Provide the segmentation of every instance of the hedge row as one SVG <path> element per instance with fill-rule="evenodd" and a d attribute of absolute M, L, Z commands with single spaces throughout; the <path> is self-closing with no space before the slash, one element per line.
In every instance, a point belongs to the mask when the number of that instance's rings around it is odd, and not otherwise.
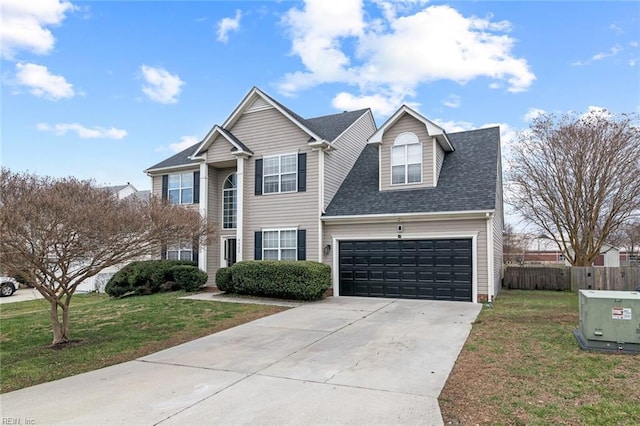
<path fill-rule="evenodd" d="M 228 268 L 221 268 L 216 275 L 216 286 L 222 291 L 240 294 L 300 300 L 313 300 L 320 299 L 331 285 L 331 269 L 328 265 L 311 261 L 241 261 Z"/>
<path fill-rule="evenodd" d="M 196 291 L 205 285 L 207 281 L 207 274 L 196 267 L 195 262 L 184 261 L 152 260 L 132 262 L 113 275 L 105 287 L 105 292 L 113 297 L 121 297 L 127 295 L 145 295 L 160 292 L 181 290 Z"/>

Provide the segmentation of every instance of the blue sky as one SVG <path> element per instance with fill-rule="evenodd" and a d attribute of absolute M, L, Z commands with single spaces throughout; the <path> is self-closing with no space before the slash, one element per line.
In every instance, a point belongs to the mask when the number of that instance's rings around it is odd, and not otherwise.
<path fill-rule="evenodd" d="M 15 171 L 28 171 L 44 175 L 89 178 L 104 186 L 130 182 L 140 189 L 150 189 L 150 181 L 143 170 L 204 137 L 213 125 L 222 123 L 254 84 L 305 118 L 371 106 L 378 125 L 405 102 L 451 132 L 494 124 L 501 125 L 504 146 L 539 111 L 562 113 L 603 107 L 615 113 L 640 112 L 640 2 L 458 2 L 319 0 L 305 2 L 132 1 L 1 0 L 2 67 L 1 72 L 1 164 Z"/>

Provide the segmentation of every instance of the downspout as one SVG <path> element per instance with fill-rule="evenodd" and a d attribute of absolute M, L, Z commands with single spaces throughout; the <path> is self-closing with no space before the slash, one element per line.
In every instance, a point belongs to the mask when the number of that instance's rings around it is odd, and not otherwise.
<path fill-rule="evenodd" d="M 494 292 L 494 285 L 495 271 L 493 247 L 494 246 L 493 235 L 493 230 L 494 214 L 490 213 L 486 213 L 487 221 L 487 229 L 486 233 L 487 243 L 487 286 L 488 284 L 487 293 L 487 302 L 493 302 Z"/>
<path fill-rule="evenodd" d="M 201 216 L 206 219 L 208 218 L 208 172 L 209 168 L 206 162 L 200 163 L 199 203 L 199 212 Z M 206 244 L 199 244 L 198 259 L 198 266 L 202 271 L 207 272 L 207 260 L 208 248 Z"/>

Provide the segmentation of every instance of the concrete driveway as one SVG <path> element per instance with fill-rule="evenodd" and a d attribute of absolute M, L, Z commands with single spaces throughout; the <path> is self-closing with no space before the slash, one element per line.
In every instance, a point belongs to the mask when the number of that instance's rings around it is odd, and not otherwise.
<path fill-rule="evenodd" d="M 30 300 L 42 299 L 44 297 L 36 289 L 30 288 L 22 288 L 17 290 L 13 295 L 6 297 L 0 297 L 0 304 L 12 303 Z"/>
<path fill-rule="evenodd" d="M 469 303 L 395 300 L 340 297 L 307 304 L 126 363 L 9 393 L 0 396 L 2 418 L 21 419 L 21 424 L 151 424 L 174 425 L 197 424 L 305 425 L 314 424 L 402 424 L 439 425 L 443 423 L 437 399 L 455 362 L 481 306 Z"/>

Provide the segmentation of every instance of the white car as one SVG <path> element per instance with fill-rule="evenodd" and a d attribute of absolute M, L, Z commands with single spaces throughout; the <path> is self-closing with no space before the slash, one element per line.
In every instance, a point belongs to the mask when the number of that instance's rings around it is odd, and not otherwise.
<path fill-rule="evenodd" d="M 4 277 L 0 277 L 0 297 L 4 297 L 11 296 L 17 290 L 19 286 L 18 282 L 14 279 L 10 277 L 2 276 Z"/>

